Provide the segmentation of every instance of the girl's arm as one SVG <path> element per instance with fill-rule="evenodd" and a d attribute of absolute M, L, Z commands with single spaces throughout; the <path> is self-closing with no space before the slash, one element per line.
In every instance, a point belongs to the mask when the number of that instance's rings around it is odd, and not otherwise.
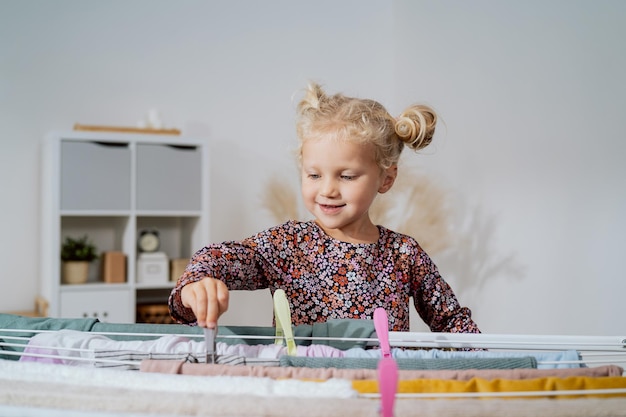
<path fill-rule="evenodd" d="M 422 278 L 417 280 L 417 287 L 413 292 L 414 304 L 421 317 L 433 332 L 478 333 L 481 331 L 471 317 L 471 310 L 466 307 L 462 307 L 449 284 L 442 278 L 436 266 L 425 252 L 421 251 L 416 273 Z"/>
<path fill-rule="evenodd" d="M 258 258 L 255 241 L 251 238 L 238 242 L 226 242 L 219 244 L 213 244 L 205 247 L 195 253 L 171 293 L 168 301 L 171 315 L 176 322 L 186 324 L 198 324 L 203 326 L 208 323 L 212 324 L 228 307 L 228 290 L 250 290 L 267 288 L 268 283 L 261 265 L 263 264 Z M 183 288 L 188 287 L 183 295 Z M 211 278 L 219 281 L 204 279 Z"/>

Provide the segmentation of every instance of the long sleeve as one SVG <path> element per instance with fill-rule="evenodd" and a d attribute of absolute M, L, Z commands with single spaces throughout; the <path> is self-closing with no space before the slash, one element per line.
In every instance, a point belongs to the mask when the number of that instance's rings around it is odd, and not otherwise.
<path fill-rule="evenodd" d="M 279 288 L 285 291 L 291 308 L 293 325 L 310 324 L 334 318 L 371 319 L 375 309 L 382 306 L 388 310 L 391 330 L 408 332 L 410 301 L 411 296 L 419 314 L 433 331 L 478 332 L 469 310 L 460 306 L 452 290 L 439 274 L 434 264 L 413 238 L 379 227 L 380 237 L 377 243 L 355 244 L 336 240 L 326 234 L 313 222 L 301 222 L 291 221 L 264 231 L 240 242 L 228 242 L 210 245 L 200 250 L 194 255 L 170 296 L 169 303 L 171 315 L 179 323 L 195 323 L 193 312 L 181 304 L 181 289 L 187 284 L 208 277 L 222 280 L 229 289 L 246 290 L 269 288 L 271 292 Z"/>
<path fill-rule="evenodd" d="M 478 327 L 471 317 L 471 311 L 466 307 L 462 307 L 449 284 L 442 278 L 437 268 L 430 258 L 424 251 L 420 250 L 413 274 L 418 277 L 414 282 L 413 296 L 415 307 L 420 316 L 433 332 L 480 333 Z"/>
<path fill-rule="evenodd" d="M 196 319 L 191 309 L 185 308 L 182 303 L 181 296 L 181 290 L 185 285 L 210 277 L 223 281 L 230 290 L 251 290 L 267 288 L 268 284 L 259 256 L 256 251 L 257 246 L 251 237 L 240 242 L 227 242 L 209 245 L 196 252 L 193 256 L 169 297 L 170 312 L 175 321 L 182 323 L 194 323 Z"/>

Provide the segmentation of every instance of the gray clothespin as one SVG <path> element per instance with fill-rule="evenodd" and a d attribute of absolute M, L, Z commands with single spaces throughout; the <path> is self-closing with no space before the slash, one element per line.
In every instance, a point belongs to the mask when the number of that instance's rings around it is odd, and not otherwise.
<path fill-rule="evenodd" d="M 216 337 L 217 329 L 204 328 L 205 343 L 206 351 L 206 357 L 205 359 L 206 363 L 216 364 L 216 343 L 215 339 Z"/>

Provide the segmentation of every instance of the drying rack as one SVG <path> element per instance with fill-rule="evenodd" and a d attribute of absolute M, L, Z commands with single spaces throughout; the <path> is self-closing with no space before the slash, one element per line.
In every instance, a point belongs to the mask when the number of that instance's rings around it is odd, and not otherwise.
<path fill-rule="evenodd" d="M 274 334 L 217 333 L 217 340 L 227 343 L 250 340 L 282 345 L 293 355 L 295 345 L 326 343 L 354 343 L 379 356 L 376 381 L 352 381 L 352 386 L 367 387 L 360 390 L 354 398 L 328 398 L 323 401 L 328 404 L 344 404 L 356 410 L 364 405 L 356 400 L 376 401 L 376 414 L 385 417 L 405 415 L 407 407 L 415 401 L 453 398 L 457 401 L 440 407 L 456 407 L 461 401 L 479 398 L 506 399 L 505 406 L 520 405 L 512 399 L 527 400 L 526 407 L 530 412 L 538 412 L 533 407 L 545 403 L 531 399 L 542 398 L 547 401 L 563 398 L 550 413 L 554 415 L 567 410 L 597 410 L 607 406 L 609 415 L 626 415 L 626 377 L 623 370 L 626 362 L 626 336 L 517 335 L 404 332 L 387 331 L 386 315 L 377 310 L 374 318 L 375 331 L 365 337 L 300 336 L 293 329 L 288 314 L 275 308 L 276 329 Z M 601 378 L 591 378 L 592 382 L 610 380 L 618 385 L 596 388 L 591 384 L 586 389 L 510 390 L 491 392 L 465 390 L 456 392 L 406 392 L 409 382 L 401 377 L 406 371 L 398 368 L 402 352 L 427 351 L 453 352 L 458 350 L 476 352 L 483 349 L 487 352 L 497 352 L 503 355 L 550 352 L 573 351 L 579 353 L 579 358 L 554 361 L 537 360 L 538 364 L 554 369 L 555 378 L 559 376 L 559 366 L 593 369 L 611 367 L 614 375 Z M 76 354 L 65 357 L 57 352 L 51 355 L 24 352 L 34 335 L 64 331 L 59 329 L 1 328 L 0 333 L 0 366 L 19 369 L 20 359 L 26 355 L 42 358 L 76 360 Z M 146 340 L 174 336 L 196 341 L 198 345 L 202 345 L 203 334 L 193 331 L 177 333 L 182 327 L 175 325 L 154 325 L 155 331 L 130 332 L 102 331 L 88 333 L 105 337 L 122 337 L 126 340 Z M 137 365 L 137 360 L 112 360 L 92 357 L 80 360 L 121 365 Z M 118 371 L 137 378 L 149 378 L 153 381 L 184 376 L 178 375 L 138 375 L 142 372 Z M 220 392 L 219 377 L 205 379 L 216 383 L 204 395 Z M 98 379 L 103 371 L 97 367 L 79 372 L 91 372 L 91 379 Z M 204 348 L 200 347 L 190 354 L 201 358 Z M 335 394 L 342 392 L 344 386 L 327 388 Z M 469 402 L 465 414 L 474 407 L 483 403 Z M 576 408 L 572 401 L 576 398 L 585 398 Z M 52 365 L 69 372 L 69 365 Z M 491 415 L 480 406 L 482 415 Z M 433 402 L 415 404 L 434 406 Z M 159 359 L 156 353 L 148 359 Z M 270 402 L 274 396 L 268 395 L 266 400 Z M 220 365 L 196 364 L 207 367 Z M 440 409 L 432 415 L 441 415 Z M 3 404 L 0 395 L 0 412 Z M 338 381 L 326 381 L 329 385 Z M 59 348 L 68 352 L 73 349 Z M 407 415 L 429 415 L 408 413 Z M 222 398 L 229 397 L 222 392 Z M 341 415 L 348 415 L 344 409 Z M 147 324 L 143 329 L 152 328 Z M 303 393 L 310 388 L 302 388 Z"/>

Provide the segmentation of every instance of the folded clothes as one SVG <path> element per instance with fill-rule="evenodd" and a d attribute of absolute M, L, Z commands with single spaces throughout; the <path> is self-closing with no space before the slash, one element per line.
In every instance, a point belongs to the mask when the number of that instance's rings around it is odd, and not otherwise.
<path fill-rule="evenodd" d="M 390 350 L 392 355 L 396 360 L 405 359 L 448 359 L 461 358 L 465 359 L 478 358 L 521 358 L 531 356 L 535 358 L 537 362 L 536 367 L 540 369 L 567 368 L 576 368 L 584 366 L 581 362 L 581 357 L 578 351 L 572 350 L 548 352 L 530 351 L 489 351 L 485 350 L 465 351 L 449 351 L 438 349 L 416 350 L 407 350 L 395 348 Z M 345 351 L 345 357 L 350 358 L 380 358 L 381 354 L 379 350 L 368 350 L 360 348 L 352 348 Z"/>
<path fill-rule="evenodd" d="M 430 359 L 406 358 L 396 359 L 398 369 L 410 370 L 445 369 L 498 369 L 537 368 L 536 358 L 530 356 L 520 357 L 508 358 L 504 357 L 494 358 L 485 357 L 481 358 L 460 358 Z M 352 358 L 348 357 L 340 358 L 320 358 L 289 356 L 280 356 L 280 366 L 304 367 L 315 368 L 326 368 L 330 367 L 348 369 L 376 369 L 381 358 Z"/>
<path fill-rule="evenodd" d="M 32 333 L 19 333 L 26 338 L 30 337 L 28 353 L 36 353 L 36 345 L 41 349 L 53 349 L 39 352 L 74 357 L 82 355 L 59 347 L 85 348 L 87 343 L 92 350 L 110 351 L 114 350 L 139 352 L 192 354 L 201 356 L 205 350 L 203 339 L 189 340 L 183 336 L 189 334 L 189 339 L 200 335 L 202 329 L 184 325 L 132 324 L 119 324 L 103 323 L 91 318 L 81 319 L 34 318 L 0 314 L 0 328 L 11 329 L 32 330 Z M 297 357 L 333 358 L 340 357 L 366 359 L 380 358 L 380 349 L 366 349 L 367 341 L 375 333 L 372 320 L 330 320 L 325 323 L 294 327 L 294 335 L 308 340 L 296 340 L 298 347 Z M 433 349 L 419 350 L 394 348 L 391 355 L 397 359 L 459 359 L 484 358 L 513 360 L 532 357 L 536 358 L 536 368 L 543 369 L 577 368 L 585 365 L 580 363 L 580 355 L 576 350 L 549 352 L 455 351 Z M 284 355 L 284 347 L 274 344 L 275 327 L 219 326 L 218 336 L 224 336 L 217 345 L 218 354 L 255 358 L 276 359 Z M 59 332 L 39 333 L 40 330 L 75 331 L 89 336 L 75 336 L 83 342 L 76 340 L 67 345 L 51 338 L 47 343 L 45 334 L 54 334 Z M 259 339 L 239 339 L 237 335 L 253 335 L 264 336 Z M 3 359 L 15 360 L 20 356 L 0 354 Z M 98 332 L 119 333 L 102 339 Z M 2 347 L 7 350 L 22 351 L 20 347 Z M 50 357 L 49 362 L 62 361 Z M 93 359 L 93 354 L 81 354 Z M 130 344 L 115 344 L 115 342 L 126 342 Z M 174 344 L 179 346 L 175 349 L 170 349 Z M 47 361 L 43 357 L 37 361 Z M 140 336 L 132 333 L 145 334 Z"/>
<path fill-rule="evenodd" d="M 326 380 L 336 378 L 354 380 L 375 380 L 378 376 L 378 371 L 374 369 L 307 368 L 303 367 L 255 366 L 232 366 L 219 364 L 209 365 L 198 363 L 190 363 L 184 360 L 155 360 L 147 359 L 141 362 L 141 372 L 170 373 L 211 376 L 241 376 L 268 377 L 276 379 L 287 378 L 317 380 Z M 424 379 L 436 379 L 469 380 L 473 378 L 490 379 L 530 379 L 553 376 L 563 378 L 573 376 L 601 377 L 610 376 L 622 376 L 623 368 L 613 365 L 585 368 L 553 369 L 478 369 L 456 370 L 398 370 L 399 380 Z"/>
<path fill-rule="evenodd" d="M 149 355 L 176 355 L 161 357 L 169 359 L 178 359 L 194 357 L 196 361 L 204 357 L 206 350 L 204 339 L 195 340 L 184 336 L 172 335 L 144 340 L 115 340 L 103 335 L 73 330 L 60 330 L 33 335 L 20 360 L 77 365 L 91 365 L 94 360 L 102 365 L 107 361 L 135 361 L 135 364 L 126 364 L 128 369 L 138 369 L 140 360 L 157 357 Z M 228 360 L 232 364 L 264 364 L 315 368 L 376 369 L 380 355 L 380 350 L 369 350 L 361 348 L 352 348 L 344 351 L 331 346 L 314 344 L 307 346 L 299 345 L 295 356 L 287 355 L 286 347 L 277 344 L 253 345 L 218 342 L 216 346 L 218 355 L 223 357 L 240 358 Z M 396 348 L 391 351 L 401 369 L 495 369 L 580 367 L 580 365 L 560 364 L 560 359 L 573 360 L 579 358 L 578 352 L 574 351 L 547 353 L 524 354 L 519 352 L 459 351 L 455 352 L 436 350 L 403 350 Z M 537 357 L 532 355 L 538 355 L 543 359 L 550 359 L 557 362 L 538 366 Z"/>
<path fill-rule="evenodd" d="M 164 363 L 170 362 L 189 363 L 200 363 L 204 365 L 206 358 L 201 355 L 195 355 L 187 353 L 151 353 L 132 351 L 114 350 L 110 351 L 104 350 L 94 350 L 95 366 L 101 368 L 113 368 L 131 370 L 139 370 L 142 362 L 145 360 L 153 360 Z M 243 365 L 239 367 L 258 366 L 278 366 L 278 359 L 252 357 L 248 358 L 243 356 L 233 355 L 217 355 L 215 359 L 217 364 L 224 365 L 232 368 L 235 365 Z"/>
<path fill-rule="evenodd" d="M 163 335 L 202 335 L 202 328 L 179 324 L 125 323 L 113 323 L 101 322 L 95 318 L 79 318 L 73 319 L 29 317 L 0 313 L 0 329 L 13 329 L 20 330 L 19 335 L 27 339 L 37 334 L 43 330 L 73 330 L 96 333 L 116 333 L 109 336 L 113 340 L 125 341 L 144 340 L 154 339 Z M 369 320 L 343 319 L 331 319 L 324 323 L 316 323 L 312 325 L 302 325 L 294 326 L 293 331 L 298 345 L 311 345 L 313 341 L 318 345 L 327 345 L 342 350 L 357 347 L 365 348 L 368 342 L 364 339 L 372 338 L 375 333 L 373 322 Z M 221 342 L 228 344 L 268 345 L 274 343 L 273 337 L 276 333 L 276 329 L 271 326 L 218 326 L 218 338 L 222 337 Z M 15 360 L 19 357 L 12 355 L 1 355 L 1 350 L 22 351 L 21 347 L 0 347 L 0 359 Z M 237 338 L 242 335 L 251 336 L 262 336 L 259 338 Z"/>
<path fill-rule="evenodd" d="M 459 393 L 477 393 L 540 392 L 563 391 L 569 390 L 576 391 L 569 395 L 563 394 L 555 395 L 555 397 L 584 396 L 609 396 L 609 394 L 603 394 L 591 392 L 587 393 L 581 392 L 581 390 L 597 390 L 616 389 L 620 391 L 610 395 L 620 396 L 626 396 L 626 377 L 596 377 L 572 376 L 567 378 L 551 377 L 516 380 L 499 379 L 487 380 L 476 378 L 466 381 L 427 379 L 405 380 L 398 382 L 397 393 L 409 394 L 414 393 L 424 394 Z M 361 394 L 378 392 L 378 380 L 359 380 L 352 382 L 353 388 Z"/>
<path fill-rule="evenodd" d="M 206 351 L 206 346 L 204 340 L 194 340 L 181 336 L 163 336 L 156 339 L 125 341 L 113 340 L 107 336 L 71 330 L 58 331 L 41 333 L 31 337 L 29 344 L 25 348 L 20 359 L 24 361 L 91 366 L 94 360 L 103 365 L 108 361 L 135 361 L 136 365 L 126 363 L 128 369 L 138 369 L 141 360 L 159 356 L 164 359 L 173 359 L 194 358 L 194 361 L 203 361 Z M 286 347 L 279 345 L 230 345 L 219 341 L 216 345 L 217 354 L 222 363 L 241 364 L 276 364 L 279 357 L 286 355 Z M 343 351 L 327 345 L 312 345 L 308 346 L 297 346 L 298 356 L 339 357 L 343 356 Z"/>

